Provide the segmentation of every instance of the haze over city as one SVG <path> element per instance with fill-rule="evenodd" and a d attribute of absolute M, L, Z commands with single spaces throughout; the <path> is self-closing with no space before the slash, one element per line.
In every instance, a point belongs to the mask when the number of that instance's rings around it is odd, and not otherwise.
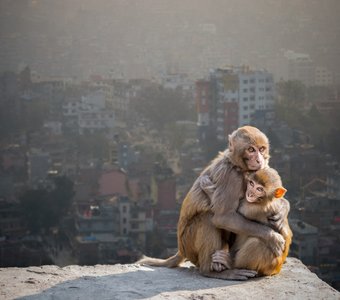
<path fill-rule="evenodd" d="M 270 72 L 281 51 L 289 49 L 299 53 L 307 53 L 316 64 L 326 67 L 338 75 L 340 68 L 339 58 L 340 52 L 340 26 L 339 22 L 340 4 L 337 0 L 320 1 L 316 0 L 279 0 L 275 1 L 267 0 L 192 1 L 136 0 L 101 0 L 97 1 L 83 0 L 28 0 L 20 1 L 0 0 L 0 70 L 16 70 L 26 65 L 44 75 L 73 76 L 85 78 L 92 74 L 107 74 L 111 71 L 112 77 L 137 78 L 143 77 L 150 78 L 165 72 L 185 72 L 197 78 L 202 76 L 211 68 L 232 65 L 246 64 L 259 68 L 267 68 Z"/>

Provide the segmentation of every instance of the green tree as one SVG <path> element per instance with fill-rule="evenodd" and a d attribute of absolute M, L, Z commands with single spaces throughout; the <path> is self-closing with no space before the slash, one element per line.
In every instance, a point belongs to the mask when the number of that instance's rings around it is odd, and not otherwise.
<path fill-rule="evenodd" d="M 148 87 L 141 92 L 139 96 L 132 103 L 132 108 L 142 117 L 150 121 L 155 128 L 163 130 L 167 124 L 173 123 L 179 120 L 194 120 L 194 113 L 189 104 L 189 99 L 183 95 L 180 91 L 176 90 L 166 89 L 162 87 Z"/>
<path fill-rule="evenodd" d="M 76 142 L 76 147 L 79 154 L 82 156 L 93 158 L 108 159 L 109 153 L 109 142 L 105 136 L 105 135 L 101 133 L 92 134 L 88 134 L 72 136 L 72 141 Z"/>
<path fill-rule="evenodd" d="M 42 188 L 37 190 L 27 190 L 24 194 L 20 199 L 20 203 L 23 215 L 26 222 L 27 226 L 31 233 L 39 233 L 42 228 L 48 227 L 50 220 L 49 216 L 50 216 L 48 196 L 48 192 Z"/>
<path fill-rule="evenodd" d="M 29 229 L 32 233 L 38 233 L 42 230 L 46 230 L 51 227 L 58 225 L 59 221 L 66 215 L 70 208 L 74 194 L 73 187 L 73 182 L 69 179 L 65 177 L 56 177 L 54 180 L 54 188 L 50 191 L 43 189 L 27 190 L 20 198 L 21 209 L 25 220 Z"/>
<path fill-rule="evenodd" d="M 290 107 L 301 107 L 301 106 L 305 101 L 306 88 L 305 87 L 301 81 L 294 80 L 290 80 L 288 81 L 282 81 L 277 84 L 277 89 L 278 95 L 281 101 L 280 102 Z"/>

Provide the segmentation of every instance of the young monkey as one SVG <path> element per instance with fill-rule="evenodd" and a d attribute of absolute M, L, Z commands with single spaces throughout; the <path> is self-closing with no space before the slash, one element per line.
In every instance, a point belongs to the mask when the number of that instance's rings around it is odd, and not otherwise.
<path fill-rule="evenodd" d="M 235 241 L 230 250 L 227 243 L 222 250 L 216 251 L 212 256 L 211 270 L 219 272 L 227 269 L 248 269 L 257 271 L 259 275 L 273 275 L 279 273 L 288 253 L 292 237 L 292 233 L 288 223 L 288 219 L 286 217 L 279 233 L 285 238 L 285 247 L 282 256 L 276 256 L 270 248 L 260 239 L 242 234 L 237 235 Z M 237 211 L 246 218 L 259 223 L 269 226 L 269 218 L 277 213 L 282 207 L 283 202 L 288 202 L 283 197 L 287 190 L 282 187 L 281 179 L 277 171 L 268 167 L 245 176 L 247 182 L 247 186 L 244 198 L 240 200 L 240 204 Z M 207 194 L 211 198 L 216 188 L 208 176 L 202 176 L 200 180 L 200 186 Z"/>

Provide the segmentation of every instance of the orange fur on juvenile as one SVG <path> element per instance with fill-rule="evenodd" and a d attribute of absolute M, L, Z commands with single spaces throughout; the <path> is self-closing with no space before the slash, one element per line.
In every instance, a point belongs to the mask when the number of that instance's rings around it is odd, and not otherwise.
<path fill-rule="evenodd" d="M 285 240 L 285 247 L 282 256 L 275 256 L 265 243 L 257 238 L 252 237 L 242 234 L 237 237 L 234 245 L 231 251 L 235 253 L 234 266 L 236 268 L 246 268 L 258 271 L 259 275 L 274 275 L 279 273 L 288 254 L 292 239 L 292 232 L 289 226 L 287 217 L 285 218 L 282 228 L 280 231 Z M 240 206 L 238 210 L 245 217 L 263 224 L 268 224 L 268 217 L 276 213 L 282 206 L 282 201 L 288 201 L 281 197 L 285 194 L 285 189 L 283 189 L 280 177 L 274 169 L 267 168 L 251 174 L 249 180 L 253 180 L 263 185 L 266 191 L 266 196 L 258 203 L 250 203 L 245 199 L 241 200 Z"/>

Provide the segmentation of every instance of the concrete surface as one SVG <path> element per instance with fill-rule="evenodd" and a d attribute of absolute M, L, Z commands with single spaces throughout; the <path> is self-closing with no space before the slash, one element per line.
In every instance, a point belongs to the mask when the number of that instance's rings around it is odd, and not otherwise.
<path fill-rule="evenodd" d="M 252 279 L 244 282 L 228 281 L 201 277 L 195 268 L 186 263 L 183 267 L 174 269 L 147 267 L 133 264 L 125 265 L 68 266 L 62 268 L 55 266 L 47 266 L 23 268 L 0 268 L 0 299 L 60 299 L 64 300 L 71 299 L 165 299 L 198 299 L 202 300 L 213 299 L 309 299 L 340 299 L 340 293 L 318 278 L 315 274 L 311 272 L 297 259 L 289 258 L 281 273 L 277 276 Z"/>

